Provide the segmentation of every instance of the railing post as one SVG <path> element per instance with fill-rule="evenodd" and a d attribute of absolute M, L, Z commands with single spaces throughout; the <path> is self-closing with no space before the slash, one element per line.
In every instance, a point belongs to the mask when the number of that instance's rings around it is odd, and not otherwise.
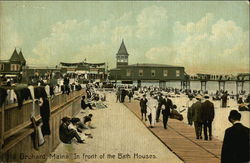
<path fill-rule="evenodd" d="M 0 137 L 1 135 L 0 140 L 0 154 L 2 154 L 2 149 L 4 142 L 4 138 L 5 126 L 4 121 L 5 117 L 4 116 L 5 112 L 4 114 L 5 108 L 5 102 L 4 102 L 1 108 L 1 133 Z"/>

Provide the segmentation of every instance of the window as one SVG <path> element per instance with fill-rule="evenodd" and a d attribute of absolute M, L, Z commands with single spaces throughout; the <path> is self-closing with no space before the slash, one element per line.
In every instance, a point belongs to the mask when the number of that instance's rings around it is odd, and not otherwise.
<path fill-rule="evenodd" d="M 168 76 L 168 70 L 163 70 L 163 75 L 164 77 Z"/>
<path fill-rule="evenodd" d="M 4 69 L 4 64 L 0 64 L 0 70 L 3 71 Z"/>
<path fill-rule="evenodd" d="M 19 71 L 20 69 L 20 65 L 18 64 L 11 64 L 11 71 Z"/>
<path fill-rule="evenodd" d="M 151 70 L 151 76 L 154 77 L 155 75 L 155 70 Z"/>
<path fill-rule="evenodd" d="M 139 69 L 139 76 L 143 76 L 143 69 Z"/>
<path fill-rule="evenodd" d="M 131 76 L 131 70 L 129 68 L 126 73 L 126 76 Z"/>
<path fill-rule="evenodd" d="M 176 77 L 180 77 L 180 70 L 176 70 Z"/>

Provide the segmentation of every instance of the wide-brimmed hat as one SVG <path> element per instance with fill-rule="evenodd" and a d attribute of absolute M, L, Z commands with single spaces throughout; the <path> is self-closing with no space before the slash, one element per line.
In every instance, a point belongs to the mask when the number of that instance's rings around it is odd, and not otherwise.
<path fill-rule="evenodd" d="M 204 94 L 204 98 L 209 98 L 209 94 Z"/>
<path fill-rule="evenodd" d="M 194 95 L 193 94 L 189 94 L 188 97 L 189 98 L 194 98 Z"/>
<path fill-rule="evenodd" d="M 61 119 L 63 122 L 67 122 L 71 120 L 69 117 L 64 117 Z"/>

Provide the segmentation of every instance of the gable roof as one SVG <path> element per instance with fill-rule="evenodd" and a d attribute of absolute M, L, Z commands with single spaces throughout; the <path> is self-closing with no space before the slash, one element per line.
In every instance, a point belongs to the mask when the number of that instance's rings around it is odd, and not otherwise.
<path fill-rule="evenodd" d="M 122 41 L 122 42 L 119 49 L 117 54 L 116 55 L 124 54 L 122 55 L 126 54 L 124 55 L 129 55 L 127 51 L 126 47 L 123 40 Z"/>
<path fill-rule="evenodd" d="M 19 55 L 20 61 L 25 62 L 26 62 L 26 61 L 23 55 L 21 50 L 20 49 Z"/>
<path fill-rule="evenodd" d="M 21 60 L 16 50 L 16 47 L 10 59 L 8 60 L 13 61 L 21 61 Z"/>

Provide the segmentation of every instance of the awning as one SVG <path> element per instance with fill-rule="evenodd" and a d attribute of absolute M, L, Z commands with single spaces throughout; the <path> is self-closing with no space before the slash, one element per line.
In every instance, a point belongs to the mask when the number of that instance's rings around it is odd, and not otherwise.
<path fill-rule="evenodd" d="M 89 72 L 87 71 L 83 71 L 79 70 L 74 73 L 81 74 L 85 74 Z"/>
<path fill-rule="evenodd" d="M 75 73 L 75 71 L 67 71 L 67 73 Z"/>
<path fill-rule="evenodd" d="M 96 71 L 90 71 L 89 74 L 98 74 L 98 72 Z"/>
<path fill-rule="evenodd" d="M 17 75 L 12 75 L 9 74 L 5 75 L 5 77 L 17 77 Z"/>

